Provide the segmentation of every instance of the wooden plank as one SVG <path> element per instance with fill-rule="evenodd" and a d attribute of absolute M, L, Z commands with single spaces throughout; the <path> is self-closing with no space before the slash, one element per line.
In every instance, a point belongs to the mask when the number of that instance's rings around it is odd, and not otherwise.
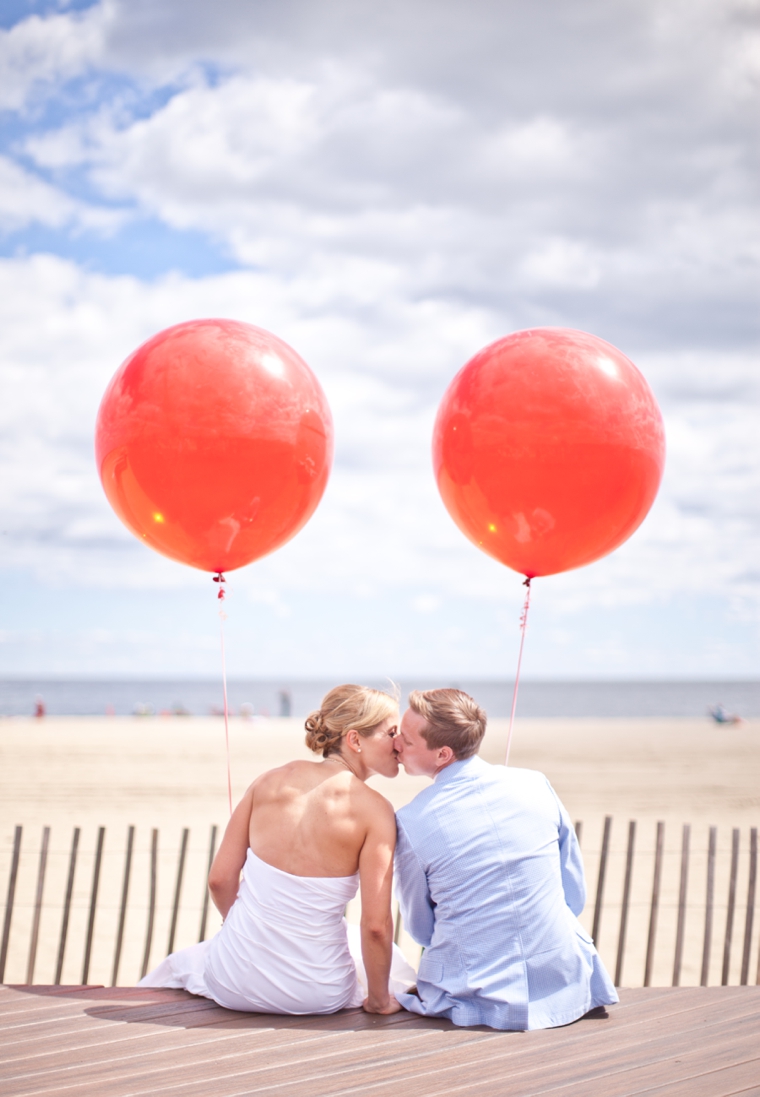
<path fill-rule="evenodd" d="M 600 930 L 604 888 L 609 848 L 610 834 L 612 822 L 612 816 L 605 816 L 603 834 L 598 873 L 597 886 L 592 933 L 593 942 L 598 946 L 598 935 Z"/>
<path fill-rule="evenodd" d="M 659 820 L 657 825 L 655 857 L 651 903 L 644 976 L 644 986 L 648 988 L 651 984 L 651 976 L 654 959 L 657 924 L 660 894 L 665 824 Z"/>
<path fill-rule="evenodd" d="M 69 1055 L 54 1068 L 15 1069 L 6 1075 L 6 1081 L 13 1081 L 17 1093 L 55 1093 L 78 1087 L 77 1092 L 85 1093 L 102 1084 L 103 1065 L 121 1064 L 118 1070 L 129 1077 L 131 1087 L 146 1085 L 160 1093 L 164 1080 L 186 1076 L 196 1081 L 206 1074 L 212 1079 L 222 1072 L 226 1076 L 241 1066 L 244 1072 L 262 1074 L 316 1061 L 335 1061 L 352 1060 L 376 1051 L 388 1052 L 388 1034 L 375 1031 L 346 1035 L 310 1037 L 296 1044 L 282 1033 L 279 1041 L 262 1039 L 255 1047 L 243 1032 L 234 1040 L 215 1039 L 195 1048 L 195 1054 L 188 1057 L 188 1048 L 178 1043 L 154 1056 L 144 1049 L 134 1050 L 128 1055 L 82 1061 L 81 1056 Z M 417 1026 L 415 1030 L 393 1038 L 394 1049 L 435 1037 L 435 1030 Z M 463 1032 L 457 1039 L 470 1039 Z"/>
<path fill-rule="evenodd" d="M 2 940 L 0 944 L 0 984 L 4 980 L 13 911 L 22 837 L 22 826 L 15 826 L 13 848 L 8 884 L 5 908 Z"/>
<path fill-rule="evenodd" d="M 758 853 L 758 829 L 753 827 L 750 831 L 750 850 L 747 897 L 741 970 L 740 977 L 740 985 L 747 985 L 748 981 L 755 905 Z M 756 981 L 760 982 L 760 978 Z"/>
<path fill-rule="evenodd" d="M 44 890 L 50 835 L 50 827 L 46 825 L 43 829 L 38 868 L 34 907 L 27 966 L 26 979 L 26 984 L 32 984 L 36 962 Z"/>
<path fill-rule="evenodd" d="M 626 939 L 633 865 L 636 827 L 636 820 L 630 820 L 629 824 L 626 857 L 626 862 L 620 921 L 618 944 L 614 982 L 616 987 L 621 986 Z"/>
<path fill-rule="evenodd" d="M 179 909 L 181 892 L 189 834 L 189 828 L 183 828 L 177 868 L 172 912 L 167 949 L 167 955 L 173 953 Z"/>
<path fill-rule="evenodd" d="M 143 960 L 141 971 L 141 978 L 145 976 L 148 970 L 152 943 L 155 915 L 157 879 L 158 835 L 158 828 L 153 828 L 151 834 L 150 875 L 148 915 Z"/>
<path fill-rule="evenodd" d="M 539 1092 L 543 1095 L 560 1094 L 564 1097 L 633 1097 L 637 1095 L 667 1093 L 672 1097 L 718 1097 L 736 1092 L 737 1080 L 745 1083 L 752 1078 L 757 1085 L 759 1059 L 751 1055 L 737 1063 L 741 1049 L 730 1047 L 692 1050 L 688 1048 L 680 1049 L 680 1057 L 665 1055 L 650 1064 L 630 1064 L 623 1070 L 616 1069 L 617 1064 L 610 1061 L 608 1070 L 603 1066 L 595 1070 L 580 1070 L 574 1081 L 569 1082 L 560 1075 L 552 1085 L 545 1084 L 543 1079 L 516 1077 L 510 1072 L 509 1097 L 526 1097 Z M 474 1097 L 492 1097 L 499 1082 L 498 1073 L 474 1083 L 450 1086 L 446 1082 L 430 1088 L 423 1086 L 415 1079 L 415 1097 L 424 1097 L 428 1094 L 444 1097 L 450 1093 L 467 1091 Z M 331 1097 L 347 1097 L 352 1092 L 350 1088 L 332 1090 Z M 378 1095 L 382 1092 L 373 1087 L 370 1092 Z M 276 1097 L 279 1089 L 271 1089 L 272 1097 Z"/>
<path fill-rule="evenodd" d="M 170 1023 L 171 1018 L 164 1015 L 158 1024 L 92 1024 L 90 1017 L 82 1016 L 83 1025 L 63 1030 L 51 1037 L 28 1039 L 13 1043 L 12 1053 L 3 1059 L 6 1066 L 15 1062 L 31 1069 L 51 1063 L 54 1068 L 73 1056 L 78 1063 L 106 1056 L 113 1062 L 114 1055 L 124 1058 L 134 1053 L 143 1056 L 161 1054 L 166 1047 L 182 1046 L 193 1049 L 224 1045 L 242 1039 L 249 1050 L 261 1042 L 272 1047 L 275 1042 L 292 1047 L 323 1037 L 347 1039 L 347 1032 L 338 1030 L 326 1033 L 316 1032 L 310 1029 L 275 1029 L 270 1026 L 254 1030 L 238 1022 L 217 1028 L 213 1026 L 199 1028 Z"/>
<path fill-rule="evenodd" d="M 721 985 L 727 985 L 729 978 L 731 951 L 735 910 L 740 838 L 740 832 L 739 828 L 732 828 L 732 845 L 729 880 L 729 888 L 724 943 Z"/>
<path fill-rule="evenodd" d="M 70 1061 L 78 1064 L 105 1057 L 113 1061 L 115 1055 L 125 1061 L 131 1056 L 139 1058 L 164 1052 L 181 1045 L 191 1049 L 195 1058 L 209 1045 L 224 1046 L 239 1039 L 250 1052 L 257 1044 L 268 1049 L 277 1043 L 290 1049 L 311 1044 L 320 1039 L 341 1040 L 352 1038 L 358 1029 L 351 1025 L 331 1031 L 308 1025 L 276 1029 L 270 1023 L 253 1030 L 247 1023 L 250 1015 L 239 1016 L 232 1022 L 220 1027 L 197 1028 L 183 1025 L 178 1017 L 167 1014 L 157 1019 L 158 1026 L 149 1022 L 138 1025 L 113 1024 L 59 1027 L 52 1035 L 25 1041 L 14 1041 L 13 1049 L 22 1068 L 21 1072 L 41 1068 L 53 1070 Z M 416 1028 L 438 1029 L 443 1026 L 408 1016 Z M 96 1019 L 108 1021 L 115 1019 L 109 1015 Z M 365 1031 L 370 1032 L 389 1026 L 381 1025 Z M 266 1018 L 258 1017 L 259 1022 L 266 1022 Z M 88 1054 L 81 1054 L 88 1047 Z"/>
<path fill-rule="evenodd" d="M 373 1092 L 384 1086 L 408 1086 L 418 1095 L 451 1093 L 463 1086 L 476 1092 L 493 1093 L 508 1074 L 510 1094 L 552 1090 L 552 1080 L 567 1093 L 582 1092 L 577 1086 L 602 1078 L 608 1095 L 630 1093 L 630 1074 L 642 1070 L 641 1045 L 634 1039 L 628 1039 L 626 1047 L 618 1055 L 609 1040 L 597 1035 L 591 1047 L 571 1061 L 563 1057 L 537 1054 L 532 1033 L 525 1035 L 484 1034 L 462 1029 L 459 1033 L 424 1034 L 425 1038 L 403 1046 L 379 1041 L 359 1058 L 351 1049 L 338 1053 L 317 1049 L 318 1055 L 296 1056 L 286 1064 L 257 1056 L 256 1065 L 241 1058 L 204 1063 L 199 1070 L 175 1061 L 168 1065 L 164 1076 L 155 1070 L 130 1080 L 130 1094 L 139 1097 L 161 1092 L 167 1085 L 180 1089 L 184 1097 L 228 1097 L 266 1092 L 274 1095 L 296 1093 L 310 1097 L 336 1097 L 343 1094 Z M 689 1078 L 702 1064 L 734 1064 L 745 1055 L 757 1034 L 757 1021 L 753 1016 L 751 1025 L 737 1032 L 732 1018 L 706 1032 L 698 1019 L 691 1030 L 674 1040 L 674 1033 L 663 1033 L 648 1043 L 644 1069 L 655 1080 L 680 1052 L 688 1060 L 675 1071 Z M 98 1092 L 105 1097 L 118 1093 L 118 1089 L 107 1086 Z M 760 1047 L 752 1050 L 757 1060 Z M 551 1037 L 543 1043 L 550 1047 Z"/>
<path fill-rule="evenodd" d="M 711 826 L 709 832 L 706 893 L 705 919 L 702 961 L 700 979 L 700 985 L 704 987 L 708 985 L 712 932 L 716 852 L 717 840 L 717 826 Z"/>
<path fill-rule="evenodd" d="M 124 935 L 131 870 L 135 829 L 134 825 L 129 825 L 128 830 L 120 908 L 119 919 L 116 936 L 111 985 L 115 986 L 117 982 Z"/>
<path fill-rule="evenodd" d="M 576 838 L 580 847 L 581 841 L 583 824 L 581 820 L 579 820 L 574 823 L 574 827 Z"/>
<path fill-rule="evenodd" d="M 101 826 L 98 831 L 92 882 L 88 920 L 82 974 L 82 984 L 87 984 L 88 980 L 94 930 L 99 885 L 105 832 L 105 828 Z"/>
<path fill-rule="evenodd" d="M 187 1023 L 193 1014 L 215 1006 L 206 999 L 193 998 L 188 1001 L 170 999 L 139 1002 L 131 1009 L 124 1003 L 112 1003 L 104 1002 L 100 1005 L 89 1003 L 73 1003 L 70 1009 L 65 1003 L 59 1003 L 57 1010 L 22 1016 L 16 1022 L 11 1018 L 0 1030 L 6 1033 L 14 1031 L 20 1039 L 23 1029 L 32 1037 L 36 1031 L 40 1039 L 59 1022 L 65 1026 L 76 1020 L 86 1011 L 86 1016 L 95 1022 L 112 1020 L 131 1023 L 152 1023 L 176 1017 Z M 232 1016 L 248 1016 L 233 1013 Z"/>
<path fill-rule="evenodd" d="M 329 1039 L 332 1046 L 336 1039 L 345 1040 L 347 1036 L 354 1040 L 354 1046 L 358 1046 L 356 1042 L 374 1041 L 378 1039 L 378 1030 L 368 1030 L 363 1033 L 337 1031 L 333 1033 L 312 1030 L 305 1028 L 300 1037 L 302 1044 L 313 1044 L 322 1038 Z M 292 1051 L 294 1044 L 294 1034 L 287 1030 L 281 1031 L 278 1037 L 274 1037 L 271 1029 L 260 1033 L 259 1047 L 263 1051 L 271 1055 L 273 1040 L 277 1038 L 282 1046 L 284 1062 L 292 1060 Z M 251 1051 L 252 1038 L 255 1034 L 241 1031 L 237 1034 L 244 1038 L 240 1043 L 243 1055 Z M 435 1030 L 419 1021 L 415 1028 L 419 1031 L 421 1027 L 429 1032 Z M 213 1068 L 214 1059 L 219 1060 L 219 1054 L 215 1051 L 209 1061 Z M 82 1084 L 84 1079 L 80 1071 L 75 1080 Z M 182 1052 L 182 1061 L 187 1063 L 187 1056 Z M 192 1037 L 192 1034 L 182 1033 L 185 1038 Z M 69 1055 L 69 1048 L 64 1048 L 65 1056 Z M 159 1069 L 165 1069 L 167 1063 L 163 1062 Z M 197 1056 L 194 1062 L 194 1068 L 198 1066 Z M 74 1062 L 78 1056 L 74 1053 Z M 208 1048 L 208 1040 L 204 1046 Z M 117 1026 L 116 1031 L 122 1026 Z M 81 1065 L 81 1055 L 79 1059 Z"/>
<path fill-rule="evenodd" d="M 201 920 L 199 934 L 199 943 L 206 939 L 206 930 L 210 895 L 208 887 L 208 881 L 215 854 L 217 835 L 217 826 L 212 824 L 210 835 L 208 862 L 206 876 L 204 880 L 204 889 Z"/>
<path fill-rule="evenodd" d="M 732 1032 L 734 1021 L 730 1018 L 706 1033 L 698 1022 L 691 1028 L 678 1033 L 666 1032 L 648 1041 L 645 1046 L 625 1038 L 625 1034 L 611 1030 L 596 1033 L 593 1040 L 587 1042 L 582 1056 L 573 1058 L 536 1054 L 537 1048 L 529 1046 L 535 1033 L 527 1033 L 528 1054 L 519 1051 L 510 1053 L 498 1048 L 481 1047 L 477 1063 L 477 1080 L 462 1086 L 456 1084 L 456 1067 L 443 1065 L 444 1077 L 440 1076 L 438 1067 L 426 1072 L 427 1079 L 415 1073 L 413 1081 L 414 1096 L 441 1095 L 466 1089 L 475 1094 L 494 1094 L 500 1080 L 509 1077 L 509 1097 L 528 1094 L 560 1092 L 568 1097 L 588 1097 L 593 1094 L 615 1097 L 648 1091 L 672 1066 L 686 1078 L 702 1073 L 722 1060 L 721 1065 L 733 1065 L 748 1057 L 758 1061 L 760 1050 L 757 1043 L 758 1021 L 756 1014 L 740 1033 Z M 331 1097 L 347 1095 L 352 1090 L 336 1086 L 331 1092 Z M 657 1025 L 654 1020 L 651 1030 L 656 1031 Z"/>
<path fill-rule="evenodd" d="M 63 910 L 61 927 L 54 980 L 55 985 L 59 985 L 61 980 L 70 915 L 80 834 L 80 827 L 75 827 L 73 832 Z"/>
<path fill-rule="evenodd" d="M 689 824 L 684 824 L 682 830 L 682 838 L 678 906 L 677 923 L 672 982 L 673 987 L 679 987 L 682 963 L 687 903 L 688 879 L 691 828 Z"/>
<path fill-rule="evenodd" d="M 582 1026 L 571 1026 L 570 1028 L 555 1030 L 551 1030 L 545 1033 L 530 1033 L 526 1039 L 543 1039 L 553 1045 L 558 1040 L 578 1039 L 578 1037 L 583 1035 L 582 1030 Z M 512 1034 L 488 1033 L 479 1035 L 485 1035 L 486 1039 L 494 1039 L 510 1041 L 513 1045 L 515 1040 L 522 1041 L 523 1037 Z M 631 1046 L 634 1048 L 639 1048 L 641 1044 L 641 1036 L 634 1030 L 634 1026 L 627 1025 L 626 1030 L 630 1037 Z M 698 1031 L 703 1027 L 705 1010 L 704 1006 L 696 1015 L 691 1026 L 694 1031 Z M 693 995 L 689 996 L 688 991 L 680 991 L 675 994 L 671 991 L 665 993 L 671 997 L 663 998 L 660 994 L 659 1001 L 668 1001 L 674 998 L 688 998 L 693 1001 L 694 999 Z M 609 1059 L 610 1049 L 607 1030 L 604 1033 L 604 1041 L 603 1054 Z M 654 1027 L 657 1031 L 659 1036 L 663 1035 L 662 1031 L 661 1018 L 655 1017 L 653 1026 L 650 1019 L 650 1027 Z M 176 1067 L 172 1066 L 170 1073 L 173 1088 L 177 1086 L 177 1078 Z M 600 1025 L 604 1028 L 608 1022 L 595 1022 L 588 1025 L 589 1030 L 598 1029 Z M 479 1052 L 477 1056 L 472 1060 L 472 1066 L 476 1061 L 478 1064 L 478 1070 L 480 1070 L 481 1057 Z M 153 1087 L 153 1092 L 161 1092 L 162 1087 L 158 1086 L 157 1081 L 159 1080 L 154 1080 Z M 355 1055 L 351 1059 L 351 1072 L 353 1076 L 356 1070 L 355 1065 Z M 332 1069 L 326 1076 L 330 1085 L 334 1076 L 334 1072 Z M 458 1030 L 458 1032 L 469 1038 L 472 1030 Z M 130 1077 L 131 1092 L 134 1092 L 134 1076 L 133 1073 Z M 728 1021 L 729 1024 L 733 1024 L 735 1019 L 731 1016 L 729 1010 Z M 428 1023 L 419 1019 L 414 1019 L 421 1025 L 425 1026 Z M 587 1052 L 583 1051 L 581 1057 L 586 1061 L 588 1057 Z M 108 1090 L 101 1089 L 96 1091 L 102 1093 L 112 1092 L 109 1088 Z M 375 1019 L 382 1025 L 386 1019 L 380 1018 Z M 715 1014 L 714 1009 L 708 1011 L 714 1019 Z M 227 1079 L 229 1071 L 224 1070 L 224 1078 Z M 563 1063 L 568 1061 L 567 1055 L 563 1055 Z M 245 1092 L 254 1092 L 258 1091 L 258 1086 L 256 1090 L 247 1089 Z M 758 1012 L 754 1003 L 752 1006 L 754 1013 Z M 228 1089 L 223 1089 L 218 1092 L 228 1093 Z M 643 1001 L 652 1001 L 651 992 L 650 997 Z M 745 1002 L 749 1000 L 745 991 Z M 54 1091 L 60 1093 L 60 1086 Z M 640 998 L 639 1003 L 633 1002 L 638 1005 L 642 1001 Z M 387 1050 L 392 1053 L 392 1047 Z M 728 1001 L 724 997 L 722 1001 Z M 186 1092 L 184 1086 L 182 1092 Z M 211 1092 L 217 1092 L 214 1088 Z M 597 1037 L 592 1037 L 592 1041 Z M 118 1090 L 113 1090 L 113 1092 L 118 1092 Z M 51 1088 L 50 1093 L 54 1092 Z M 519 1046 L 523 1046 L 521 1042 Z"/>
<path fill-rule="evenodd" d="M 192 1042 L 208 1032 L 174 1027 L 165 1028 L 166 1039 L 185 1041 L 169 1047 L 170 1059 L 151 1054 L 166 1072 L 166 1085 L 161 1083 L 161 1074 L 152 1072 L 144 1089 L 133 1067 L 140 1054 L 135 1043 L 120 1067 L 112 1057 L 93 1064 L 93 1079 L 85 1088 L 75 1085 L 60 1086 L 61 1075 L 48 1074 L 49 1085 L 27 1084 L 18 1093 L 100 1095 L 153 1094 L 174 1088 L 191 1097 L 197 1088 L 206 1097 L 217 1097 L 264 1092 L 276 1097 L 277 1092 L 307 1097 L 348 1093 L 390 1094 L 413 1079 L 416 1097 L 480 1087 L 479 1092 L 504 1095 L 504 1079 L 509 1078 L 509 1095 L 549 1091 L 547 1073 L 562 1066 L 560 1087 L 565 1094 L 573 1072 L 578 1072 L 587 1095 L 618 1092 L 607 1088 L 610 1071 L 624 1054 L 631 1058 L 625 1085 L 637 1078 L 638 1062 L 650 1063 L 657 1044 L 667 1043 L 669 1059 L 681 1058 L 678 1048 L 726 1047 L 725 1032 L 745 1039 L 736 1048 L 757 1043 L 760 999 L 752 988 L 732 987 L 705 992 L 695 988 L 622 993 L 623 1007 L 612 1010 L 611 1020 L 586 1022 L 563 1029 L 517 1034 L 437 1027 L 439 1046 L 399 1056 L 401 1032 L 407 1051 L 416 1046 L 407 1039 L 411 1027 L 430 1032 L 430 1021 L 410 1016 L 401 1029 L 387 1023 L 396 1019 L 347 1014 L 323 1018 L 256 1018 L 271 1025 L 295 1021 L 315 1052 L 307 1054 L 303 1040 L 297 1055 L 303 1062 L 293 1063 L 285 1042 L 294 1035 L 285 1031 L 238 1032 L 240 1038 L 258 1041 L 248 1064 L 262 1064 L 262 1070 L 226 1071 L 226 1064 L 245 1063 L 246 1055 L 223 1060 L 206 1054 L 214 1048 L 236 1050 L 234 1043 L 205 1043 L 197 1048 L 208 1061 L 199 1074 L 192 1058 Z M 155 1003 L 166 994 L 171 1008 L 198 1001 L 180 992 L 160 992 L 137 988 L 99 989 L 88 987 L 69 994 L 89 1012 L 83 1024 L 118 1034 L 123 1026 L 103 1024 L 107 1017 L 93 1017 L 90 1003 L 101 1003 L 104 1011 L 149 998 Z M 266 1039 L 280 1040 L 278 1051 L 268 1066 L 264 1063 Z M 347 1031 L 321 1032 L 320 1024 L 336 1020 L 349 1023 Z M 377 1027 L 362 1033 L 353 1026 L 360 1016 Z M 147 1021 L 135 1028 L 156 1032 L 157 1024 Z M 59 1002 L 60 994 L 46 998 L 51 1007 Z M 68 1053 L 82 1061 L 82 1054 L 69 1046 Z M 743 1013 L 750 1024 L 738 1024 Z M 547 1050 L 563 1048 L 559 1056 Z M 206 1009 L 215 1010 L 211 1003 L 201 1003 Z M 184 1083 L 182 1071 L 191 1075 Z M 75 1074 L 79 1063 L 71 1062 Z"/>
<path fill-rule="evenodd" d="M 253 1054 L 246 1051 L 244 1041 L 235 1051 L 219 1054 L 213 1049 L 189 1061 L 184 1048 L 165 1055 L 160 1063 L 137 1065 L 129 1069 L 128 1084 L 130 1094 L 154 1095 L 168 1089 L 199 1093 L 252 1092 L 279 1089 L 283 1082 L 293 1091 L 304 1092 L 302 1083 L 317 1082 L 307 1091 L 329 1091 L 335 1077 L 350 1075 L 359 1083 L 368 1084 L 379 1071 L 393 1069 L 396 1062 L 425 1060 L 439 1053 L 441 1040 L 448 1037 L 458 1045 L 477 1045 L 488 1042 L 488 1036 L 463 1030 L 449 1034 L 418 1026 L 415 1030 L 394 1036 L 391 1052 L 386 1032 L 353 1033 L 351 1040 L 340 1047 L 332 1046 L 331 1041 L 322 1039 L 307 1052 L 286 1047 L 272 1050 L 263 1045 Z M 124 1092 L 124 1079 L 115 1076 L 108 1063 L 95 1063 L 65 1081 L 55 1077 L 15 1081 L 13 1097 L 40 1097 L 44 1095 L 76 1093 L 82 1097 L 109 1097 Z"/>

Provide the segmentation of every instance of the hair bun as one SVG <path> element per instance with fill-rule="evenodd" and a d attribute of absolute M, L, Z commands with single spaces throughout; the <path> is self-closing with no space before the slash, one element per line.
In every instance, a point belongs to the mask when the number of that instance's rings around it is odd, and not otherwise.
<path fill-rule="evenodd" d="M 316 753 L 322 753 L 332 737 L 325 724 L 325 719 L 322 710 L 316 710 L 309 715 L 305 721 L 306 739 L 306 744 L 309 749 Z"/>
<path fill-rule="evenodd" d="M 306 744 L 309 749 L 326 757 L 341 750 L 341 739 L 349 730 L 354 729 L 365 738 L 384 720 L 392 716 L 397 718 L 398 710 L 397 701 L 383 692 L 362 686 L 347 684 L 333 688 L 323 699 L 320 709 L 312 712 L 305 721 Z"/>

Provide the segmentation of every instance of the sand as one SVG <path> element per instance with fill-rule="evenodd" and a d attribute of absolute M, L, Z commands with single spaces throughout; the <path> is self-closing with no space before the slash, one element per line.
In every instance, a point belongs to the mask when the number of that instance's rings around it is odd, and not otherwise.
<path fill-rule="evenodd" d="M 132 984 L 140 973 L 145 934 L 151 827 L 159 828 L 158 902 L 151 965 L 166 952 L 182 827 L 191 830 L 174 947 L 197 941 L 211 825 L 223 827 L 227 814 L 223 721 L 211 718 L 4 718 L 0 723 L 0 899 L 4 902 L 15 825 L 23 825 L 22 855 L 5 981 L 25 980 L 42 826 L 52 828 L 34 981 L 53 981 L 72 828 L 81 827 L 81 842 L 63 980 L 80 981 L 97 827 L 107 828 L 89 981 L 110 983 L 128 825 L 136 826 L 135 850 L 119 983 Z M 611 845 L 598 947 L 611 972 L 615 967 L 628 820 L 637 820 L 632 899 L 623 977 L 625 985 L 642 985 L 648 926 L 657 820 L 665 822 L 665 850 L 652 984 L 671 982 L 682 824 L 690 822 L 692 848 L 682 985 L 698 984 L 703 942 L 708 827 L 719 827 L 710 983 L 720 982 L 725 929 L 732 827 L 740 828 L 740 854 L 729 982 L 738 983 L 744 932 L 748 869 L 749 828 L 760 825 L 760 720 L 722 729 L 705 721 L 680 719 L 592 720 L 519 720 L 515 730 L 511 764 L 542 770 L 548 776 L 574 819 L 582 821 L 581 839 L 589 885 L 589 902 L 581 921 L 591 927 L 604 815 L 612 815 Z M 257 774 L 292 757 L 307 757 L 300 720 L 257 720 L 230 723 L 234 796 L 238 796 Z M 372 782 L 398 807 L 428 783 L 402 774 L 394 782 L 375 778 Z M 487 761 L 502 761 L 507 722 L 492 721 L 482 752 Z M 755 918 L 750 982 L 755 980 L 760 916 Z M 419 957 L 419 948 L 404 934 L 403 947 L 413 961 Z M 207 936 L 219 926 L 214 910 L 210 912 Z M 348 917 L 358 919 L 358 904 L 353 903 Z"/>

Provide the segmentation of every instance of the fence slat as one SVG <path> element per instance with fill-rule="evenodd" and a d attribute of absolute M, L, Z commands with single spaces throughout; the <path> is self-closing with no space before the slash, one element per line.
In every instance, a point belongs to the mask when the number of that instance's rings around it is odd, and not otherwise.
<path fill-rule="evenodd" d="M 80 833 L 80 827 L 75 827 L 73 833 L 63 911 L 55 975 L 54 984 L 59 985 L 61 981 L 71 906 Z"/>
<path fill-rule="evenodd" d="M 574 828 L 579 847 L 581 843 L 582 831 L 583 824 L 581 820 L 577 820 L 574 825 Z"/>
<path fill-rule="evenodd" d="M 149 903 L 145 945 L 141 973 L 141 978 L 147 974 L 151 948 L 155 916 L 157 873 L 158 839 L 158 829 L 153 827 L 151 837 L 150 884 Z"/>
<path fill-rule="evenodd" d="M 717 838 L 717 826 L 711 826 L 709 832 L 706 895 L 704 938 L 700 982 L 700 986 L 708 986 L 712 932 L 716 852 Z"/>
<path fill-rule="evenodd" d="M 625 875 L 621 908 L 620 924 L 615 974 L 615 986 L 621 986 L 623 964 L 627 929 L 632 874 L 636 828 L 636 820 L 629 820 Z"/>
<path fill-rule="evenodd" d="M 735 909 L 740 837 L 740 831 L 737 827 L 732 829 L 732 847 L 730 869 L 729 887 L 724 944 L 721 985 L 728 985 L 730 966 L 730 959 Z"/>
<path fill-rule="evenodd" d="M 33 917 L 27 966 L 26 985 L 32 985 L 37 953 L 45 878 L 50 836 L 50 826 L 44 826 L 42 836 Z"/>
<path fill-rule="evenodd" d="M 182 883 L 189 836 L 189 828 L 183 828 L 178 862 L 172 913 L 167 950 L 167 955 L 171 954 L 173 950 L 176 932 Z"/>
<path fill-rule="evenodd" d="M 81 984 L 86 985 L 88 981 L 94 930 L 97 900 L 99 887 L 103 848 L 105 833 L 105 827 L 100 826 L 98 830 L 98 835 L 95 856 L 87 930 Z"/>
<path fill-rule="evenodd" d="M 116 986 L 121 955 L 126 917 L 127 904 L 132 861 L 135 827 L 131 824 L 128 828 L 127 843 L 119 919 L 116 938 L 113 965 L 111 986 Z"/>
<path fill-rule="evenodd" d="M 13 911 L 22 837 L 22 826 L 16 826 L 14 832 L 14 841 L 7 893 L 2 940 L 0 944 L 0 984 L 4 981 L 5 970 L 9 943 L 12 915 Z"/>
<path fill-rule="evenodd" d="M 397 903 L 393 940 L 394 944 L 398 945 L 399 944 L 402 928 L 402 918 L 401 914 L 400 903 Z"/>
<path fill-rule="evenodd" d="M 644 977 L 644 986 L 648 988 L 651 984 L 651 978 L 654 959 L 660 892 L 664 840 L 665 822 L 658 821 L 657 826 L 656 845 L 651 904 Z"/>
<path fill-rule="evenodd" d="M 690 832 L 691 828 L 689 824 L 684 824 L 682 830 L 682 841 L 677 925 L 672 984 L 675 987 L 679 986 L 682 963 L 687 902 L 688 877 L 690 845 Z"/>
<path fill-rule="evenodd" d="M 744 939 L 740 981 L 740 985 L 747 985 L 748 981 L 756 890 L 758 851 L 758 828 L 750 828 L 750 853 L 748 887 L 745 922 Z"/>
<path fill-rule="evenodd" d="M 604 823 L 603 836 L 598 875 L 592 934 L 593 943 L 598 947 L 598 936 L 600 929 L 604 887 L 609 849 L 609 843 L 612 820 L 612 816 L 605 816 Z"/>
<path fill-rule="evenodd" d="M 217 831 L 217 825 L 212 825 L 211 830 L 207 871 L 204 883 L 204 894 L 199 935 L 199 943 L 205 940 L 209 902 L 208 875 L 209 877 L 215 854 Z"/>

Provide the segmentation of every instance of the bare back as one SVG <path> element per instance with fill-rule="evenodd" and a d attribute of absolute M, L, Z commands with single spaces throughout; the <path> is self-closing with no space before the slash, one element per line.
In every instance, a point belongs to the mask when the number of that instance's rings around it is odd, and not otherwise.
<path fill-rule="evenodd" d="M 270 865 L 297 876 L 346 877 L 358 872 L 360 854 L 373 820 L 387 803 L 380 794 L 369 788 L 346 769 L 337 772 L 318 763 L 295 761 L 262 775 L 251 787 L 252 797 L 248 842 L 255 855 Z"/>
<path fill-rule="evenodd" d="M 311 878 L 342 878 L 360 875 L 362 955 L 369 986 L 365 1007 L 372 1012 L 394 1012 L 402 1007 L 389 995 L 388 984 L 392 946 L 391 890 L 396 831 L 395 816 L 391 804 L 378 792 L 365 786 L 366 765 L 358 776 L 341 760 L 328 758 L 323 762 L 294 761 L 262 775 L 248 789 L 231 817 L 209 875 L 209 889 L 222 917 L 226 918 L 238 895 L 240 876 L 250 849 L 258 859 L 290 875 Z M 377 734 L 377 757 L 386 757 L 393 744 L 387 728 Z"/>

